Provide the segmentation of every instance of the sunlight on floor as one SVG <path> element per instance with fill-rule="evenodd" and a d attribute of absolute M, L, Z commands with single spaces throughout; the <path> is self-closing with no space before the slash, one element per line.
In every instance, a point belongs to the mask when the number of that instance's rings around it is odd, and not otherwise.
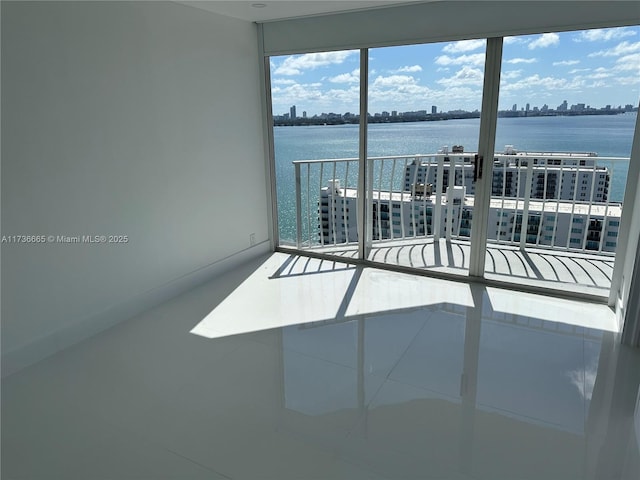
<path fill-rule="evenodd" d="M 389 314 L 410 309 L 420 309 L 443 304 L 471 307 L 475 306 L 472 288 L 478 289 L 486 299 L 482 314 L 487 318 L 502 314 L 525 317 L 539 321 L 555 322 L 613 332 L 618 331 L 613 312 L 606 305 L 591 304 L 474 285 L 370 268 L 365 268 L 337 262 L 304 257 L 283 253 L 275 253 L 251 275 L 228 297 L 202 320 L 190 333 L 209 338 L 214 338 L 306 323 L 347 321 L 361 315 L 381 313 Z"/>

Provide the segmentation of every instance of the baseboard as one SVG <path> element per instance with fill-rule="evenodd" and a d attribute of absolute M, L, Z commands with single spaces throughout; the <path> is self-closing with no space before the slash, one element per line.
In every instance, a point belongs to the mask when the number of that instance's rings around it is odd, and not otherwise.
<path fill-rule="evenodd" d="M 198 286 L 244 263 L 263 255 L 268 254 L 271 250 L 270 241 L 265 241 L 228 257 L 196 270 L 127 300 L 105 311 L 63 328 L 58 331 L 11 351 L 2 353 L 2 377 L 6 377 L 105 330 L 117 324 L 127 320 L 174 297 Z"/>

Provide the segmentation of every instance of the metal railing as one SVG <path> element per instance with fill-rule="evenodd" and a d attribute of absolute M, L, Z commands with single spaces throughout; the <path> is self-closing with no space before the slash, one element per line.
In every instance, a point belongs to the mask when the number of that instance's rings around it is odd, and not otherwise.
<path fill-rule="evenodd" d="M 525 154 L 495 154 L 494 159 L 490 219 L 489 242 L 518 246 L 522 249 L 532 246 L 574 252 L 592 252 L 614 255 L 617 244 L 617 235 L 622 207 L 622 198 L 628 158 L 594 156 L 590 154 L 529 153 Z M 473 220 L 475 158 L 473 153 L 438 153 L 423 155 L 373 157 L 368 159 L 367 205 L 373 242 L 378 243 L 419 238 L 469 240 Z M 321 248 L 357 244 L 357 190 L 358 158 L 306 160 L 293 162 L 295 171 L 297 248 Z"/>

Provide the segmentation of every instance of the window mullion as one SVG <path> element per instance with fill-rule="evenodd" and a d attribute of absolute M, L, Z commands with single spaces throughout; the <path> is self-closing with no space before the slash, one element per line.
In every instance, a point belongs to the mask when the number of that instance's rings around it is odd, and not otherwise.
<path fill-rule="evenodd" d="M 484 158 L 483 170 L 476 183 L 474 199 L 474 210 L 472 226 L 469 275 L 479 277 L 484 276 L 489 211 L 491 196 L 492 177 L 498 105 L 503 38 L 487 38 L 487 45 L 485 62 L 484 79 L 478 154 L 479 158 Z"/>
<path fill-rule="evenodd" d="M 363 260 L 368 257 L 371 246 L 371 215 L 367 213 L 372 193 L 367 177 L 368 173 L 367 157 L 368 105 L 368 49 L 364 48 L 360 50 L 360 108 L 359 131 L 359 158 L 358 181 L 357 211 L 358 217 L 358 238 L 359 244 L 358 259 Z"/>

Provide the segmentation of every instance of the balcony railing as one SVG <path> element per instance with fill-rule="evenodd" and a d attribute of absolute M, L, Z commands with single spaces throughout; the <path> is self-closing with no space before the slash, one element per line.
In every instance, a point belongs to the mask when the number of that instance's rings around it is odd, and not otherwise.
<path fill-rule="evenodd" d="M 540 248 L 566 252 L 596 253 L 611 256 L 615 254 L 622 204 L 622 191 L 617 193 L 620 198 L 611 199 L 614 179 L 624 180 L 629 159 L 578 154 L 529 153 L 525 154 L 495 154 L 494 159 L 488 241 L 493 244 Z M 368 172 L 366 199 L 371 217 L 367 223 L 373 244 L 402 240 L 421 239 L 468 241 L 472 224 L 475 190 L 473 153 L 440 153 L 425 155 L 373 157 L 368 159 Z M 357 184 L 358 158 L 295 161 L 297 247 L 304 249 L 356 245 L 358 240 Z"/>

